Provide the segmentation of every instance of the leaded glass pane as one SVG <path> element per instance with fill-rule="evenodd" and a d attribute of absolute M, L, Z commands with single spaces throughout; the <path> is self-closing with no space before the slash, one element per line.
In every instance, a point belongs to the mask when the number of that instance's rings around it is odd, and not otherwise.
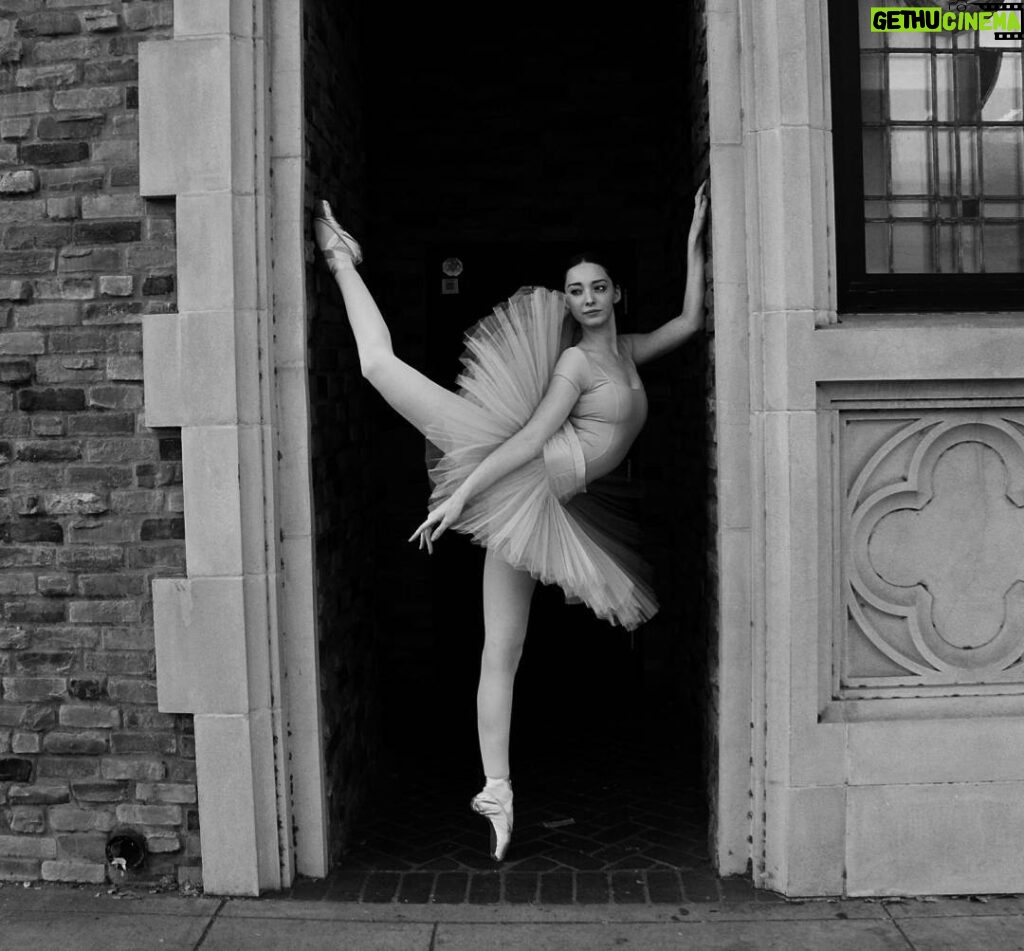
<path fill-rule="evenodd" d="M 1024 128 L 984 128 L 982 132 L 983 158 L 983 188 L 986 195 L 1011 197 L 1020 195 L 1024 186 L 1022 175 L 1024 168 Z"/>
<path fill-rule="evenodd" d="M 985 270 L 990 273 L 1013 272 L 1021 270 L 1020 253 L 1024 229 L 1024 224 L 1017 222 L 1004 224 L 1000 223 L 986 223 L 983 228 Z"/>
<path fill-rule="evenodd" d="M 892 225 L 892 271 L 898 273 L 918 273 L 932 271 L 931 226 L 925 223 L 913 222 L 897 222 Z"/>
<path fill-rule="evenodd" d="M 915 54 L 892 54 L 888 56 L 889 76 L 889 118 L 894 121 L 914 121 L 932 117 L 930 55 L 922 53 Z"/>
<path fill-rule="evenodd" d="M 927 194 L 929 190 L 929 136 L 927 130 L 915 127 L 892 127 L 890 132 L 892 169 L 891 174 L 891 190 L 892 194 L 915 195 Z"/>
<path fill-rule="evenodd" d="M 866 255 L 866 272 L 871 273 L 886 273 L 890 272 L 889 261 L 889 225 L 884 223 L 876 223 L 868 222 L 865 227 Z"/>

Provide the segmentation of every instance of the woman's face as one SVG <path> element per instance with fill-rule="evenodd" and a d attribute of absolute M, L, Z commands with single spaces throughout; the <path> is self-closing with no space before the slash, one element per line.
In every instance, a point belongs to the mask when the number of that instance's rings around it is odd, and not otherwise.
<path fill-rule="evenodd" d="M 565 281 L 565 295 L 570 312 L 574 318 L 583 328 L 600 326 L 613 317 L 615 304 L 620 300 L 621 295 L 619 290 L 612 282 L 604 268 L 596 264 L 586 262 L 574 266 L 567 271 Z"/>

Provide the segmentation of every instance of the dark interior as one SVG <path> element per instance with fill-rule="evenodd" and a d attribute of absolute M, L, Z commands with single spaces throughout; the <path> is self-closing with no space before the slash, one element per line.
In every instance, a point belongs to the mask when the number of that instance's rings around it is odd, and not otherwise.
<path fill-rule="evenodd" d="M 444 385 L 454 386 L 465 330 L 523 284 L 560 287 L 569 254 L 588 249 L 611 255 L 625 292 L 619 315 L 619 331 L 647 330 L 678 313 L 682 302 L 686 228 L 692 207 L 686 18 L 682 11 L 667 18 L 604 15 L 576 7 L 518 5 L 497 17 L 493 8 L 366 6 L 360 30 L 365 154 L 363 272 L 392 330 L 397 353 Z M 639 515 L 661 605 L 659 616 L 633 635 L 598 621 L 582 606 L 566 606 L 558 589 L 538 589 L 517 686 L 513 731 L 513 776 L 539 797 L 572 766 L 610 775 L 669 769 L 672 787 L 703 785 L 702 744 L 707 672 L 704 577 L 707 507 L 704 344 L 699 340 L 641 371 L 651 404 L 648 423 L 628 462 L 628 474 L 642 490 Z M 383 715 L 375 800 L 396 788 L 414 788 L 427 773 L 449 777 L 461 806 L 481 781 L 475 731 L 476 671 L 483 636 L 480 599 L 482 550 L 451 533 L 429 558 L 404 541 L 424 516 L 429 492 L 423 439 L 373 395 L 368 401 L 373 489 L 373 616 Z M 462 263 L 456 286 L 441 265 L 454 257 Z M 364 810 L 364 833 L 376 811 Z"/>

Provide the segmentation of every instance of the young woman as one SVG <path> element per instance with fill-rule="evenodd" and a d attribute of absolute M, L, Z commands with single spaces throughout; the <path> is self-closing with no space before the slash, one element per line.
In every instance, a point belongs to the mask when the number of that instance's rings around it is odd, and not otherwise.
<path fill-rule="evenodd" d="M 614 307 L 622 295 L 607 267 L 584 255 L 572 261 L 565 274 L 564 292 L 525 288 L 469 331 L 459 393 L 440 387 L 394 355 L 389 330 L 356 268 L 362 257 L 358 243 L 334 220 L 327 202 L 319 202 L 314 223 L 316 240 L 342 293 L 357 346 L 362 374 L 388 402 L 441 451 L 440 461 L 430 470 L 434 486 L 429 515 L 410 537 L 432 553 L 434 543 L 449 527 L 465 533 L 486 547 L 483 586 L 485 637 L 477 698 L 478 730 L 485 785 L 470 805 L 490 823 L 492 857 L 503 859 L 513 828 L 512 790 L 509 778 L 509 740 L 514 679 L 524 642 L 535 581 L 560 584 L 569 600 L 585 602 L 598 616 L 632 629 L 655 613 L 657 601 L 642 578 L 643 562 L 627 542 L 629 531 L 598 481 L 621 463 L 646 419 L 647 403 L 636 367 L 677 348 L 701 328 L 703 314 L 704 260 L 702 238 L 708 207 L 705 182 L 696 193 L 687 246 L 687 280 L 682 313 L 650 333 L 619 335 Z"/>

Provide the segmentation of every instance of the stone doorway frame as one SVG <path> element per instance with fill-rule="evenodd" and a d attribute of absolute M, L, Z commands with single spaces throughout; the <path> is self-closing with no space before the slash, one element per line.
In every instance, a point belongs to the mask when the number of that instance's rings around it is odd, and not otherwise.
<path fill-rule="evenodd" d="M 182 428 L 187 578 L 153 581 L 157 679 L 161 711 L 194 714 L 204 885 L 211 894 L 253 895 L 290 886 L 296 874 L 321 877 L 329 871 L 313 552 L 304 264 L 310 251 L 305 238 L 301 0 L 174 0 L 174 39 L 140 46 L 140 193 L 177 198 L 178 314 L 145 317 L 145 422 Z M 721 602 L 718 611 L 719 707 L 708 712 L 717 720 L 711 852 L 721 874 L 746 871 L 751 857 L 752 650 L 747 325 L 717 328 Z M 738 93 L 738 0 L 709 0 L 713 199 L 720 208 L 714 234 L 716 307 L 746 310 L 746 285 L 724 267 L 736 254 L 727 189 L 744 180 L 720 90 Z M 737 52 L 722 55 L 722 37 L 736 44 Z"/>

